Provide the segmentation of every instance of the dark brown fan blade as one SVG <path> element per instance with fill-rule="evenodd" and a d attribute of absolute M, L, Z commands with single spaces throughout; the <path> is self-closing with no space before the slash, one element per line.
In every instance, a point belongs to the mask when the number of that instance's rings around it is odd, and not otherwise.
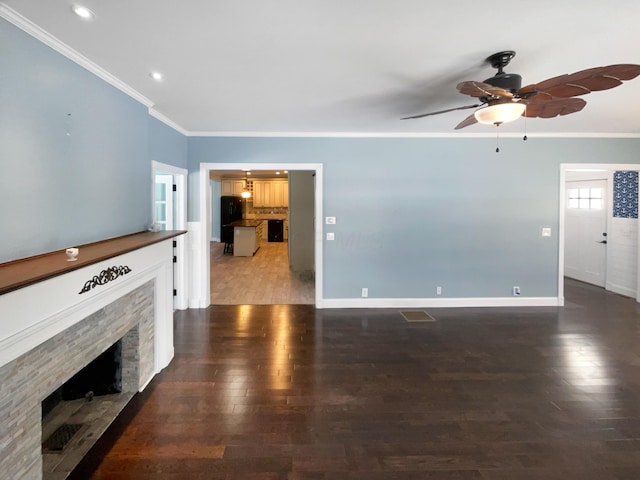
<path fill-rule="evenodd" d="M 458 124 L 455 128 L 457 130 L 471 125 L 477 123 L 477 121 L 474 114 L 471 114 L 464 120 Z"/>
<path fill-rule="evenodd" d="M 483 104 L 474 104 L 476 105 L 471 105 L 453 108 L 439 111 L 422 114 L 402 118 L 402 120 L 409 119 L 414 119 L 421 118 L 434 115 L 445 113 L 453 111 L 480 107 Z"/>
<path fill-rule="evenodd" d="M 513 94 L 507 90 L 482 82 L 466 81 L 458 84 L 456 88 L 458 89 L 460 93 L 479 98 L 484 97 L 493 97 L 512 98 Z"/>
<path fill-rule="evenodd" d="M 583 109 L 586 104 L 585 100 L 577 98 L 555 98 L 548 101 L 539 101 L 523 100 L 527 105 L 526 109 L 523 115 L 530 118 L 534 117 L 541 118 L 551 118 L 575 113 Z"/>
<path fill-rule="evenodd" d="M 640 65 L 628 64 L 621 64 L 602 67 L 597 67 L 577 72 L 572 74 L 568 74 L 557 76 L 534 85 L 529 85 L 522 88 L 518 91 L 518 95 L 525 98 L 530 95 L 536 92 L 542 92 L 554 97 L 558 97 L 567 98 L 586 94 L 595 91 L 599 91 L 609 89 L 621 85 L 623 80 L 630 80 L 640 75 Z"/>

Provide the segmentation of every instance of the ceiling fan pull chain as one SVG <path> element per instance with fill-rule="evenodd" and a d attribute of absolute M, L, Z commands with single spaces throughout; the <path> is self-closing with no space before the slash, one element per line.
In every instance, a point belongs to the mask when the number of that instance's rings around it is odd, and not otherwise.
<path fill-rule="evenodd" d="M 500 152 L 499 145 L 500 136 L 499 135 L 499 129 L 496 134 L 496 153 L 498 153 Z M 496 126 L 499 127 L 499 125 Z"/>
<path fill-rule="evenodd" d="M 528 137 L 527 136 L 527 106 L 525 103 L 525 110 L 523 114 L 525 119 L 524 124 L 524 134 L 523 141 L 527 141 Z"/>

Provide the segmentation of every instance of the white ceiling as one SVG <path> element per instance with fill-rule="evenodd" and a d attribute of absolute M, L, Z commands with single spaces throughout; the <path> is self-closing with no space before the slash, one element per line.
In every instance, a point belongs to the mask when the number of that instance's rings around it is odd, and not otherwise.
<path fill-rule="evenodd" d="M 417 120 L 399 120 L 404 116 L 472 104 L 474 99 L 459 94 L 454 87 L 462 80 L 484 80 L 496 72 L 482 61 L 489 55 L 505 49 L 518 52 L 506 71 L 523 75 L 523 85 L 587 68 L 618 63 L 640 63 L 640 1 L 606 2 L 602 0 L 539 0 L 535 2 L 458 0 L 450 3 L 419 0 L 184 0 L 180 2 L 157 0 L 77 0 L 97 14 L 90 23 L 70 13 L 71 0 L 5 0 L 5 4 L 152 101 L 155 110 L 189 132 L 247 133 L 448 134 L 458 135 L 496 133 L 493 126 L 475 125 L 454 133 L 453 127 L 470 113 L 463 110 Z M 640 77 L 612 90 L 593 93 L 583 97 L 588 103 L 583 111 L 563 118 L 526 120 L 529 134 L 591 133 L 640 134 Z M 524 119 L 499 127 L 503 133 L 523 131 Z M 157 84 L 148 75 L 151 70 L 162 71 L 166 80 Z"/>

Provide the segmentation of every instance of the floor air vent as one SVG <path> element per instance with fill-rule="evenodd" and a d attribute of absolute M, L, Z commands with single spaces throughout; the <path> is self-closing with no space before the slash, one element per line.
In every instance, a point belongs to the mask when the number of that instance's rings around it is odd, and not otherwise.
<path fill-rule="evenodd" d="M 73 436 L 82 426 L 82 424 L 64 424 L 56 430 L 54 432 L 43 444 L 43 449 L 49 451 L 62 451 L 67 443 L 70 441 Z"/>
<path fill-rule="evenodd" d="M 424 311 L 400 311 L 401 315 L 404 317 L 407 322 L 434 322 L 437 320 L 430 315 Z"/>

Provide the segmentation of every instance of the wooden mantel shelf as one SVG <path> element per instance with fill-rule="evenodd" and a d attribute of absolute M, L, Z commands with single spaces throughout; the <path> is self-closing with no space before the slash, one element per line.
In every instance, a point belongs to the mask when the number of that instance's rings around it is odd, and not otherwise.
<path fill-rule="evenodd" d="M 79 246 L 79 254 L 76 261 L 68 261 L 64 250 L 57 251 L 0 264 L 0 295 L 85 267 L 115 257 L 186 233 L 186 231 L 164 231 L 156 232 L 145 231 Z"/>

